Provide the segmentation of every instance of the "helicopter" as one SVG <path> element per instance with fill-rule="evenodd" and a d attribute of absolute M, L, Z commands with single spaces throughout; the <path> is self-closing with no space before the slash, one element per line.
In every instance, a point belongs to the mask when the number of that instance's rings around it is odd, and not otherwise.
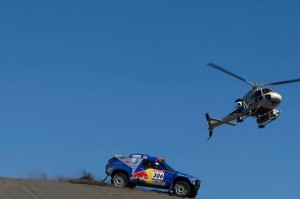
<path fill-rule="evenodd" d="M 218 70 L 234 77 L 250 85 L 252 88 L 244 97 L 236 100 L 235 101 L 237 109 L 223 118 L 224 119 L 219 119 L 210 117 L 209 112 L 205 114 L 208 125 L 209 135 L 208 141 L 212 137 L 214 128 L 215 128 L 224 124 L 235 126 L 239 123 L 243 122 L 245 118 L 252 117 L 256 118 L 258 124 L 258 128 L 264 128 L 268 124 L 276 119 L 280 115 L 280 111 L 275 108 L 281 103 L 282 99 L 281 95 L 270 88 L 264 86 L 273 86 L 283 84 L 291 83 L 300 81 L 300 78 L 296 79 L 289 80 L 277 82 L 267 83 L 259 83 L 251 82 L 223 68 L 213 63 L 208 63 L 208 66 Z"/>

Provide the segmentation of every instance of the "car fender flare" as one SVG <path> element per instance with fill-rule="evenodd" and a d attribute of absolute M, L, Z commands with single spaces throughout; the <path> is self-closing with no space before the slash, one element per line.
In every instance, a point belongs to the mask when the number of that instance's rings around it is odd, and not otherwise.
<path fill-rule="evenodd" d="M 192 184 L 188 178 L 180 176 L 179 176 L 175 178 L 172 183 L 170 189 L 173 189 L 175 184 L 179 181 L 183 181 L 187 182 L 191 187 Z"/>

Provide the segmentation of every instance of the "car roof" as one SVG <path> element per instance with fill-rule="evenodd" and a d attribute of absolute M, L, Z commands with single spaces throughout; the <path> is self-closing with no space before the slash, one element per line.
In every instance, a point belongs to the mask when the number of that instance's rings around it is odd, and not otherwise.
<path fill-rule="evenodd" d="M 120 155 L 114 155 L 115 158 L 133 158 L 146 159 L 152 162 L 158 162 L 164 160 L 163 158 L 152 156 L 146 154 L 142 154 L 136 153 L 134 154 L 132 154 L 128 156 Z"/>
<path fill-rule="evenodd" d="M 131 154 L 130 157 L 135 158 L 139 158 L 146 159 L 152 162 L 158 162 L 164 160 L 164 159 L 160 157 L 152 156 L 145 154 Z"/>
<path fill-rule="evenodd" d="M 132 154 L 128 156 L 120 155 L 114 155 L 115 158 L 133 158 L 146 159 L 152 162 L 158 162 L 164 160 L 164 158 L 153 156 L 151 156 L 146 154 L 134 153 L 136 154 Z"/>

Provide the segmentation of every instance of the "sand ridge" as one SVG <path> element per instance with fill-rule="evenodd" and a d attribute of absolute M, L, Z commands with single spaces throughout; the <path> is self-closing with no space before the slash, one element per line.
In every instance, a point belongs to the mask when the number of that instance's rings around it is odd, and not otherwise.
<path fill-rule="evenodd" d="M 139 198 L 148 199 L 160 199 L 177 198 L 169 195 L 165 193 L 158 193 L 150 191 L 142 191 L 138 189 L 124 189 L 107 186 L 96 186 L 81 184 L 73 184 L 65 182 L 40 180 L 20 179 L 4 178 L 0 178 L 0 198 L 3 199 L 117 199 L 121 198 L 126 199 L 141 199 Z"/>

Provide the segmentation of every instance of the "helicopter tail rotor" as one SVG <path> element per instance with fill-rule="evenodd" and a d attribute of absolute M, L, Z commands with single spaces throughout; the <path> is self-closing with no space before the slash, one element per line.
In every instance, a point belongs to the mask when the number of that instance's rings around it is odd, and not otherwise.
<path fill-rule="evenodd" d="M 213 128 L 214 128 L 211 117 L 210 118 L 209 113 L 206 113 L 205 117 L 206 115 L 206 118 L 209 128 L 208 127 L 209 132 L 209 136 L 208 140 L 212 137 L 213 133 Z"/>
<path fill-rule="evenodd" d="M 209 135 L 208 141 L 212 136 L 213 134 L 213 130 L 214 128 L 219 126 L 225 124 L 233 126 L 236 126 L 236 123 L 230 122 L 234 119 L 228 119 L 230 120 L 226 119 L 225 120 L 223 119 L 219 119 L 211 117 L 210 116 L 208 113 L 205 114 L 208 125 Z"/>

